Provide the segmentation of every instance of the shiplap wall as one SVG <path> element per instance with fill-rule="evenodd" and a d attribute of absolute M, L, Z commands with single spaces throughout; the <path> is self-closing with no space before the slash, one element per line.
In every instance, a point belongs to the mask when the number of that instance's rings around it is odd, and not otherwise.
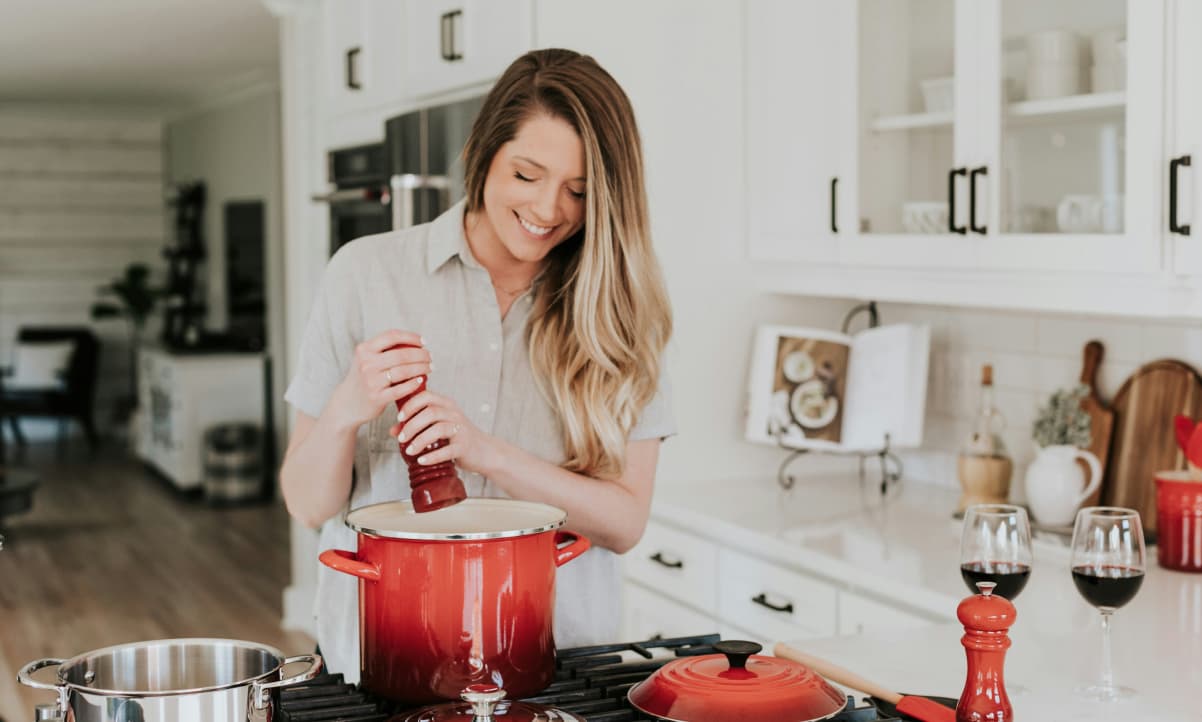
<path fill-rule="evenodd" d="M 127 264 L 137 261 L 161 267 L 160 251 L 165 241 L 163 184 L 162 122 L 124 114 L 25 110 L 8 110 L 0 105 L 0 364 L 8 365 L 18 328 L 25 325 L 90 324 L 101 339 L 101 363 L 96 420 L 102 433 L 110 431 L 111 405 L 128 387 L 128 345 L 126 324 L 121 320 L 91 321 L 90 310 L 99 286 L 122 274 Z M 36 437 L 48 433 L 47 425 L 28 422 L 23 427 Z"/>

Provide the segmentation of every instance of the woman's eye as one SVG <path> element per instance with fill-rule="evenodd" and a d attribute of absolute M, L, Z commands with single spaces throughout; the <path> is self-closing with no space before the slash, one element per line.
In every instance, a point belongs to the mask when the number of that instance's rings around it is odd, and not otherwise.
<path fill-rule="evenodd" d="M 527 182 L 532 182 L 533 179 L 527 177 L 516 171 L 515 170 L 514 177 L 522 181 Z"/>
<path fill-rule="evenodd" d="M 577 199 L 580 200 L 585 198 L 585 192 L 569 191 L 572 196 Z"/>

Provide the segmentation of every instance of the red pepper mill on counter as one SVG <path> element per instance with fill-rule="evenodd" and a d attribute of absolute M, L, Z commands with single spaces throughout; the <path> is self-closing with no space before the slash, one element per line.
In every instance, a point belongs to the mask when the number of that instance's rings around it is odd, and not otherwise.
<path fill-rule="evenodd" d="M 406 451 L 406 444 L 399 442 L 400 452 L 408 468 L 411 491 L 411 498 L 415 512 L 422 513 L 432 511 L 458 503 L 467 498 L 466 489 L 458 476 L 453 460 L 431 465 L 422 465 L 417 462 L 417 457 L 409 455 Z M 423 378 L 414 392 L 396 401 L 396 407 L 399 411 L 409 399 L 426 389 L 427 379 Z M 418 456 L 443 447 L 449 442 L 445 439 L 440 439 L 418 452 Z"/>
<path fill-rule="evenodd" d="M 1001 597 L 992 594 L 996 584 L 992 582 L 978 582 L 977 586 L 981 593 L 967 597 L 958 605 L 957 614 L 966 631 L 961 640 L 967 654 L 967 676 L 965 686 L 956 708 L 956 722 L 1010 722 L 1013 718 L 1013 709 L 1005 690 L 1003 670 L 1006 650 L 1012 645 L 1006 631 L 1015 623 L 1016 610 L 1012 603 Z"/>

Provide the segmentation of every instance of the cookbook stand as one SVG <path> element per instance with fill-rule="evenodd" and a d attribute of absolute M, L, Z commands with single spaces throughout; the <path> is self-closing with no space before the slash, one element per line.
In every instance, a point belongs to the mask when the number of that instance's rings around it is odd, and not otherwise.
<path fill-rule="evenodd" d="M 778 469 L 777 480 L 781 488 L 787 491 L 796 486 L 797 478 L 787 472 L 789 465 L 807 453 L 817 453 L 858 457 L 859 482 L 862 490 L 867 479 L 865 465 L 868 459 L 876 457 L 880 471 L 879 489 L 882 497 L 886 496 L 890 485 L 901 481 L 903 467 L 900 457 L 892 451 L 890 436 L 887 432 L 879 449 L 867 451 L 849 451 L 821 449 L 800 449 L 783 443 L 783 430 L 775 433 L 774 437 L 778 445 L 789 452 Z M 841 330 L 847 335 L 852 320 L 862 313 L 868 314 L 868 328 L 879 327 L 879 315 L 875 301 L 869 301 L 852 308 L 843 319 Z"/>

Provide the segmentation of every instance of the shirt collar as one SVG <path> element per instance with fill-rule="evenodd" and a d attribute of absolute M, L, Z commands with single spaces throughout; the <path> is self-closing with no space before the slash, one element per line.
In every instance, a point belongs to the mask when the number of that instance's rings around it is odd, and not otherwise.
<path fill-rule="evenodd" d="M 426 243 L 426 269 L 428 274 L 432 274 L 457 255 L 466 266 L 474 268 L 483 268 L 470 252 L 464 231 L 465 200 L 460 200 L 431 222 Z"/>

